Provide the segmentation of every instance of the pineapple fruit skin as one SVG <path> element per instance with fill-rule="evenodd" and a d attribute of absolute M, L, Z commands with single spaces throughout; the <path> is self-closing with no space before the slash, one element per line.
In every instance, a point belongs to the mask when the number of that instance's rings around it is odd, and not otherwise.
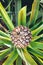
<path fill-rule="evenodd" d="M 11 33 L 11 38 L 12 42 L 14 45 L 15 46 L 18 48 L 23 48 L 27 46 L 30 42 L 32 38 L 32 36 L 30 30 L 25 26 L 18 26 L 15 28 L 14 29 Z"/>

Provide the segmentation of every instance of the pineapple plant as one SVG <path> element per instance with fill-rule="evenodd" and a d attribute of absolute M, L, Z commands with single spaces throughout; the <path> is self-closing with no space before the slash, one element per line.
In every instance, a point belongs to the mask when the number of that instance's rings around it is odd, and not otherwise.
<path fill-rule="evenodd" d="M 39 9 L 40 0 L 34 0 L 33 5 L 32 3 L 32 8 L 31 12 L 28 23 L 26 20 L 26 14 L 27 6 L 24 6 L 22 9 L 21 6 L 16 8 L 15 6 L 15 10 L 18 10 L 14 12 L 16 13 L 16 25 L 15 27 L 12 21 L 7 13 L 5 9 L 1 3 L 0 1 L 0 14 L 2 18 L 4 23 L 5 23 L 8 28 L 7 32 L 5 28 L 4 31 L 5 29 L 5 32 L 1 30 L 0 29 L 0 61 L 4 59 L 5 59 L 5 60 L 2 65 L 23 65 L 23 64 L 26 65 L 43 65 L 43 32 L 41 35 L 41 33 L 43 30 L 43 20 L 41 20 L 41 21 L 37 23 L 36 21 L 38 17 Z M 1 49 L 2 48 L 4 47 L 2 46 L 6 46 L 6 49 Z M 17 1 L 15 0 L 15 4 Z M 15 64 L 14 63 L 15 60 Z M 19 3 L 19 0 L 18 1 Z"/>

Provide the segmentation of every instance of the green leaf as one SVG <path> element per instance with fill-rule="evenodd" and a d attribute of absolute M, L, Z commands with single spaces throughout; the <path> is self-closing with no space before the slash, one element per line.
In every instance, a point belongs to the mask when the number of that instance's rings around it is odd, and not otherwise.
<path fill-rule="evenodd" d="M 7 40 L 0 40 L 0 46 L 6 46 L 10 47 L 13 46 L 12 42 Z"/>
<path fill-rule="evenodd" d="M 26 62 L 25 63 L 26 65 L 30 65 L 30 64 L 26 59 L 25 57 L 22 49 L 20 50 L 21 49 L 17 49 L 17 51 L 22 60 Z"/>
<path fill-rule="evenodd" d="M 4 45 L 11 46 L 9 47 L 13 46 L 13 45 L 10 38 L 5 37 L 1 36 L 0 37 L 0 46 Z"/>
<path fill-rule="evenodd" d="M 43 60 L 38 57 L 37 57 L 40 64 L 41 65 L 43 65 Z"/>
<path fill-rule="evenodd" d="M 7 37 L 0 36 L 0 40 L 6 40 L 11 41 L 11 39 Z"/>
<path fill-rule="evenodd" d="M 24 51 L 24 55 L 28 62 L 32 65 L 37 65 L 37 64 L 32 57 L 25 48 Z"/>
<path fill-rule="evenodd" d="M 0 46 L 7 45 L 5 46 L 11 47 L 13 45 L 10 38 L 5 37 L 1 36 L 0 37 Z"/>
<path fill-rule="evenodd" d="M 34 36 L 32 39 L 32 41 L 35 41 L 41 38 L 43 38 L 43 34 L 42 34 L 38 36 Z"/>
<path fill-rule="evenodd" d="M 17 60 L 16 61 L 16 65 L 22 65 L 22 59 L 18 56 Z"/>
<path fill-rule="evenodd" d="M 26 26 L 26 6 L 25 6 L 19 11 L 18 16 L 18 25 L 22 25 Z"/>
<path fill-rule="evenodd" d="M 18 13 L 21 8 L 22 4 L 21 6 L 21 0 L 15 0 L 15 6 L 14 4 L 15 9 L 15 13 L 16 17 L 15 15 L 16 25 L 18 25 Z"/>
<path fill-rule="evenodd" d="M 12 48 L 8 48 L 6 49 L 2 49 L 0 50 L 0 54 L 1 56 L 1 52 L 2 54 L 3 52 L 8 50 Z"/>
<path fill-rule="evenodd" d="M 42 49 L 43 51 L 43 43 L 39 42 L 31 42 L 30 45 L 32 48 L 38 49 Z"/>
<path fill-rule="evenodd" d="M 15 60 L 17 59 L 18 55 L 16 50 L 14 49 L 10 54 L 9 56 L 2 65 L 12 65 Z"/>
<path fill-rule="evenodd" d="M 40 65 L 43 65 L 43 60 L 38 57 L 34 55 L 32 55 L 34 60 Z"/>
<path fill-rule="evenodd" d="M 10 31 L 12 31 L 14 28 L 13 24 L 8 15 L 6 11 L 0 1 L 0 12 L 4 22 Z"/>
<path fill-rule="evenodd" d="M 31 31 L 37 28 L 41 23 L 42 22 L 39 22 L 35 24 L 31 29 Z"/>
<path fill-rule="evenodd" d="M 38 57 L 42 58 L 43 60 L 43 52 L 40 51 L 40 50 L 30 47 L 27 48 L 28 52 L 30 52 L 32 54 L 37 56 Z"/>
<path fill-rule="evenodd" d="M 32 53 L 31 53 L 33 58 L 39 65 L 43 65 L 42 59 L 36 55 Z"/>
<path fill-rule="evenodd" d="M 38 15 L 39 9 L 40 0 L 34 0 L 33 4 L 32 5 L 32 9 L 29 22 L 29 26 L 31 23 L 35 23 L 36 20 Z"/>
<path fill-rule="evenodd" d="M 0 35 L 6 37 L 10 37 L 10 35 L 5 33 L 6 32 L 4 32 L 0 30 Z"/>
<path fill-rule="evenodd" d="M 31 32 L 33 36 L 35 36 L 39 34 L 43 29 L 43 23 L 41 26 L 36 29 L 32 31 Z"/>
<path fill-rule="evenodd" d="M 9 52 L 10 54 L 12 50 L 12 48 L 9 48 L 7 49 L 0 54 L 0 60 L 1 60 L 8 56 Z"/>

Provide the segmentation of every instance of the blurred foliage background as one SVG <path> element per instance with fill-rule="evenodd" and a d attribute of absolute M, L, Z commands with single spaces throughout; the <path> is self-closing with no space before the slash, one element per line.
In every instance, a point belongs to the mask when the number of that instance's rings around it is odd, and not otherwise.
<path fill-rule="evenodd" d="M 16 19 L 15 15 L 16 17 L 15 8 L 15 2 L 14 1 L 16 0 L 0 0 L 0 1 L 5 8 L 10 17 L 14 24 L 15 26 L 16 24 L 16 20 L 15 17 Z M 30 15 L 32 6 L 33 0 L 21 0 L 22 5 L 20 6 L 22 7 L 26 5 L 27 5 L 27 22 L 28 22 Z M 37 22 L 41 22 L 39 21 L 43 20 L 43 0 L 41 0 L 40 3 L 39 14 L 37 20 Z M 6 27 L 6 26 L 3 22 L 2 24 L 2 19 L 0 15 L 0 23 Z M 30 28 L 32 26 L 31 24 Z M 43 21 L 42 22 L 43 24 Z M 42 32 L 41 31 L 41 33 L 42 33 Z"/>

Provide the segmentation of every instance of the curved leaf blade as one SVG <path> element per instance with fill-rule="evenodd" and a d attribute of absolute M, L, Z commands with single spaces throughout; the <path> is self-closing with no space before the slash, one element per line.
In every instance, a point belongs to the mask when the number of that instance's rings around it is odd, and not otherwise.
<path fill-rule="evenodd" d="M 7 49 L 0 54 L 0 60 L 1 60 L 8 56 L 9 52 L 10 54 L 12 50 L 12 48 L 9 48 Z"/>
<path fill-rule="evenodd" d="M 0 30 L 0 35 L 6 37 L 10 37 L 10 35 L 5 33 L 6 32 L 4 32 Z"/>
<path fill-rule="evenodd" d="M 30 52 L 32 54 L 37 56 L 38 57 L 42 58 L 43 60 L 43 52 L 42 52 L 39 50 L 34 48 L 34 50 L 32 47 L 28 47 L 27 49 L 29 53 Z"/>
<path fill-rule="evenodd" d="M 42 49 L 43 51 L 43 43 L 39 42 L 34 42 L 34 41 L 30 43 L 30 46 L 35 49 Z"/>
<path fill-rule="evenodd" d="M 39 34 L 43 29 L 43 23 L 41 26 L 36 29 L 32 31 L 31 32 L 33 36 L 35 36 Z"/>
<path fill-rule="evenodd" d="M 18 14 L 18 25 L 22 25 L 26 26 L 26 6 L 25 6 L 22 8 L 21 9 Z"/>
<path fill-rule="evenodd" d="M 33 65 L 37 65 L 37 64 L 32 57 L 28 52 L 28 51 L 24 49 L 24 55 L 28 62 L 32 65 L 33 63 Z"/>
<path fill-rule="evenodd" d="M 0 1 L 0 12 L 2 17 L 4 21 L 4 22 L 10 31 L 12 31 L 14 28 L 13 24 L 8 15 L 6 11 Z"/>
<path fill-rule="evenodd" d="M 38 15 L 39 9 L 40 0 L 34 0 L 33 4 L 32 5 L 32 9 L 29 22 L 29 26 L 32 22 L 34 24 L 36 20 Z"/>
<path fill-rule="evenodd" d="M 15 50 L 13 50 L 10 54 L 9 56 L 2 65 L 12 65 L 15 60 L 17 59 L 18 55 L 17 51 Z"/>

